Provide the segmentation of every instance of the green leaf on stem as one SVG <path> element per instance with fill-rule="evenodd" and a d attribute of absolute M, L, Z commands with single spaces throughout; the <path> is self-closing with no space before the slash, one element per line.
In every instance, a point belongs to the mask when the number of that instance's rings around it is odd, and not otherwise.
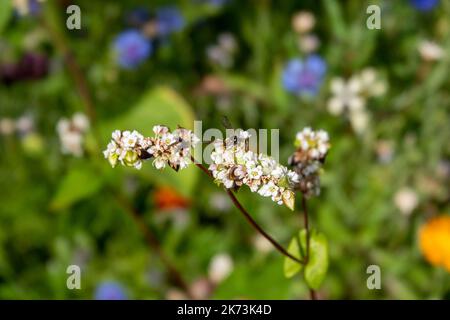
<path fill-rule="evenodd" d="M 295 236 L 292 238 L 287 250 L 291 255 L 299 259 L 303 259 L 306 246 L 306 230 L 300 230 L 297 236 Z M 284 275 L 288 278 L 292 277 L 302 270 L 303 265 L 296 261 L 295 261 L 288 257 L 285 257 L 284 264 Z"/>
<path fill-rule="evenodd" d="M 291 278 L 299 272 L 303 270 L 305 280 L 309 288 L 318 289 L 323 281 L 327 272 L 328 266 L 328 245 L 327 240 L 324 234 L 316 232 L 315 230 L 310 230 L 309 257 L 306 265 L 303 265 L 287 257 L 284 259 L 284 273 L 287 278 Z M 304 259 L 306 256 L 307 245 L 306 228 L 299 231 L 297 236 L 293 237 L 288 247 L 287 251 L 293 256 L 300 259 Z"/>
<path fill-rule="evenodd" d="M 322 283 L 326 275 L 328 268 L 328 243 L 326 238 L 324 234 L 317 232 L 313 230 L 310 234 L 309 253 L 309 257 L 307 265 L 305 266 L 304 273 L 305 280 L 308 285 L 311 289 L 318 289 Z"/>

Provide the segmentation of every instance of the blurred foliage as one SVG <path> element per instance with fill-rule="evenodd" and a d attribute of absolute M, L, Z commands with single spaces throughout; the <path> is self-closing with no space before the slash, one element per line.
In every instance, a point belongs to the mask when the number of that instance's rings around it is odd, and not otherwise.
<path fill-rule="evenodd" d="M 14 64 L 27 52 L 43 54 L 49 61 L 48 72 L 40 78 L 0 83 L 0 119 L 30 116 L 35 124 L 32 133 L 0 134 L 0 298 L 27 299 L 39 298 L 70 299 L 93 298 L 95 289 L 102 281 L 115 280 L 125 287 L 129 298 L 166 298 L 170 285 L 165 266 L 153 249 L 149 247 L 130 215 L 129 203 L 160 242 L 163 250 L 189 283 L 208 276 L 209 261 L 218 253 L 228 253 L 234 261 L 233 271 L 206 297 L 221 299 L 241 298 L 280 299 L 307 298 L 308 290 L 301 277 L 286 278 L 283 274 L 284 259 L 276 251 L 259 248 L 255 243 L 255 233 L 233 207 L 220 204 L 221 191 L 194 167 L 175 173 L 168 169 L 158 172 L 149 163 L 139 171 L 123 167 L 112 170 L 101 154 L 114 129 L 135 129 L 150 136 L 154 124 L 192 128 L 194 119 L 203 121 L 203 128 L 222 128 L 221 119 L 225 114 L 235 127 L 280 129 L 280 160 L 284 165 L 292 152 L 295 133 L 306 126 L 325 129 L 330 133 L 332 147 L 324 167 L 321 195 L 309 201 L 311 224 L 318 230 L 317 245 L 324 241 L 319 235 L 323 233 L 328 241 L 328 272 L 319 291 L 319 297 L 334 299 L 408 299 L 449 298 L 450 274 L 441 268 L 430 266 L 421 255 L 417 241 L 417 233 L 421 225 L 432 216 L 449 213 L 450 121 L 450 3 L 442 0 L 433 11 L 419 12 L 407 1 L 275 1 L 265 0 L 239 1 L 229 0 L 221 7 L 202 0 L 158 1 L 75 1 L 81 8 L 82 30 L 66 30 L 66 8 L 72 1 L 47 0 L 39 14 L 23 16 L 14 11 L 9 0 L 0 0 L 0 65 Z M 122 70 L 116 63 L 111 44 L 119 33 L 130 27 L 126 17 L 133 9 L 144 8 L 151 11 L 168 4 L 178 7 L 185 19 L 185 27 L 164 39 L 155 39 L 153 54 L 134 70 Z M 316 97 L 298 97 L 287 93 L 282 86 L 280 76 L 286 61 L 301 56 L 297 44 L 297 36 L 291 27 L 291 17 L 300 10 L 310 11 L 317 17 L 314 32 L 320 41 L 318 52 L 328 64 L 326 80 Z M 332 77 L 348 77 L 366 67 L 374 67 L 389 85 L 386 95 L 370 100 L 367 106 L 371 119 L 365 132 L 357 135 L 346 118 L 333 116 L 326 109 Z M 237 195 L 251 215 L 286 247 L 302 226 L 301 212 L 293 213 L 269 200 L 243 190 Z M 70 66 L 75 61 L 90 93 L 95 115 L 85 139 L 84 155 L 80 158 L 62 154 L 56 127 L 58 120 L 80 111 L 88 114 L 92 111 Z M 224 67 L 208 60 L 207 49 L 223 31 L 235 36 L 237 47 L 231 67 Z M 189 200 L 189 207 L 166 211 L 155 204 L 154 194 L 162 186 L 170 186 L 181 196 Z M 417 48 L 423 39 L 433 39 L 444 49 L 444 57 L 435 62 L 423 61 Z M 396 194 L 404 187 L 414 190 L 419 202 L 410 214 L 402 214 L 395 202 Z M 378 4 L 382 10 L 382 30 L 366 29 L 368 4 Z M 82 268 L 81 290 L 68 290 L 66 268 L 73 263 Z M 366 285 L 368 265 L 380 265 L 382 290 L 369 290 Z M 213 90 L 204 83 L 209 75 L 220 89 Z M 311 278 L 314 286 L 323 279 Z"/>

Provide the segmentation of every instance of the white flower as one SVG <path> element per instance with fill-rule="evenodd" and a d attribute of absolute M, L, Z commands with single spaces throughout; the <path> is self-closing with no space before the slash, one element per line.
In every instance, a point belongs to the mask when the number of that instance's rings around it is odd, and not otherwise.
<path fill-rule="evenodd" d="M 418 203 L 418 197 L 415 191 L 409 188 L 404 188 L 400 189 L 395 195 L 394 198 L 394 202 L 395 204 L 402 214 L 406 215 L 410 215 L 415 208 L 417 207 Z"/>
<path fill-rule="evenodd" d="M 356 133 L 361 133 L 365 131 L 369 123 L 369 116 L 367 112 L 363 110 L 360 111 L 352 112 L 349 115 L 351 124 Z"/>
<path fill-rule="evenodd" d="M 138 141 L 138 134 L 134 131 L 132 132 L 128 131 L 124 131 L 121 139 L 123 146 L 124 147 L 129 149 L 134 147 Z"/>
<path fill-rule="evenodd" d="M 418 49 L 421 56 L 425 61 L 435 61 L 439 60 L 443 58 L 445 53 L 444 49 L 436 43 L 428 40 L 423 40 L 419 45 Z"/>
<path fill-rule="evenodd" d="M 233 53 L 237 48 L 237 43 L 235 37 L 230 33 L 223 33 L 218 36 L 218 44 L 221 48 L 230 53 Z"/>
<path fill-rule="evenodd" d="M 161 169 L 165 168 L 166 162 L 163 158 L 158 158 L 160 157 L 154 159 L 156 160 L 153 161 L 153 165 L 154 165 L 156 169 Z"/>
<path fill-rule="evenodd" d="M 78 112 L 74 114 L 72 118 L 72 122 L 75 128 L 77 128 L 79 131 L 84 132 L 88 130 L 90 125 L 89 119 L 88 118 L 85 114 Z"/>
<path fill-rule="evenodd" d="M 252 166 L 248 171 L 248 175 L 250 179 L 255 180 L 256 180 L 260 179 L 263 173 L 262 170 L 261 166 Z"/>
<path fill-rule="evenodd" d="M 253 237 L 252 241 L 255 247 L 259 252 L 263 253 L 267 253 L 273 250 L 273 246 L 272 245 L 265 237 L 258 233 Z"/>
<path fill-rule="evenodd" d="M 386 84 L 383 80 L 379 79 L 377 72 L 372 68 L 366 68 L 360 72 L 359 77 L 361 83 L 362 91 L 369 97 L 376 97 L 385 94 L 387 88 Z"/>
<path fill-rule="evenodd" d="M 209 279 L 215 284 L 217 284 L 221 282 L 227 278 L 233 270 L 234 264 L 232 259 L 227 253 L 221 253 L 223 254 L 218 254 L 213 257 L 209 265 L 208 272 Z"/>
<path fill-rule="evenodd" d="M 77 113 L 70 119 L 63 118 L 58 121 L 56 128 L 60 139 L 61 147 L 61 151 L 66 154 L 71 154 L 78 157 L 82 156 L 83 150 L 84 136 L 89 127 L 89 122 L 87 118 L 81 113 Z"/>
<path fill-rule="evenodd" d="M 292 21 L 292 27 L 295 32 L 300 33 L 306 33 L 313 29 L 313 28 L 315 24 L 315 17 L 312 12 L 304 11 L 300 11 L 293 16 Z"/>
<path fill-rule="evenodd" d="M 9 118 L 3 118 L 1 119 L 0 120 L 0 133 L 4 135 L 9 135 L 13 133 L 15 129 L 15 121 Z"/>
<path fill-rule="evenodd" d="M 114 132 L 113 130 L 112 137 L 114 141 L 115 139 L 116 143 L 117 141 L 118 143 L 121 138 L 121 131 L 119 130 L 115 130 Z"/>
<path fill-rule="evenodd" d="M 353 77 L 346 81 L 341 78 L 336 78 L 332 79 L 331 84 L 331 88 L 332 96 L 328 102 L 328 108 L 329 112 L 335 115 L 341 114 L 347 109 L 350 111 L 360 110 L 364 108 L 366 103 L 365 99 L 361 96 L 362 84 L 358 77 Z"/>
<path fill-rule="evenodd" d="M 320 45 L 320 41 L 319 39 L 316 35 L 312 34 L 306 34 L 308 35 L 303 35 L 299 36 L 298 41 L 298 46 L 300 50 L 301 51 L 307 54 L 309 54 L 316 51 Z"/>
<path fill-rule="evenodd" d="M 279 188 L 279 187 L 275 185 L 272 181 L 267 182 L 269 183 L 263 185 L 259 190 L 258 192 L 261 196 L 268 197 L 276 196 L 278 194 Z"/>
<path fill-rule="evenodd" d="M 29 115 L 24 115 L 18 118 L 16 122 L 16 127 L 17 131 L 23 135 L 25 135 L 33 131 L 34 123 L 33 118 Z"/>
<path fill-rule="evenodd" d="M 232 180 L 226 177 L 223 177 L 222 179 L 223 185 L 224 183 L 225 188 L 229 189 L 233 188 L 235 184 L 234 181 L 235 180 Z"/>
<path fill-rule="evenodd" d="M 279 165 L 277 165 L 274 169 L 273 171 L 272 169 L 271 176 L 272 176 L 279 179 L 287 175 L 288 169 L 286 167 Z"/>
<path fill-rule="evenodd" d="M 206 50 L 206 54 L 208 58 L 211 62 L 220 66 L 224 68 L 228 68 L 232 66 L 234 61 L 233 56 L 237 48 L 237 43 L 233 35 L 229 34 L 230 33 L 227 33 L 219 35 L 218 40 L 216 44 L 209 45 Z"/>
<path fill-rule="evenodd" d="M 164 133 L 161 138 L 161 142 L 167 146 L 169 146 L 176 142 L 177 140 L 173 134 L 169 133 Z"/>
<path fill-rule="evenodd" d="M 289 184 L 292 185 L 298 184 L 300 181 L 300 175 L 293 171 L 289 171 L 287 174 Z"/>
<path fill-rule="evenodd" d="M 155 134 L 156 135 L 161 135 L 165 134 L 169 132 L 169 128 L 165 126 L 157 125 L 153 127 L 153 131 Z"/>
<path fill-rule="evenodd" d="M 78 157 L 82 156 L 83 152 L 82 144 L 83 140 L 83 138 L 81 134 L 77 132 L 71 131 L 67 131 L 60 135 L 61 147 L 61 151 L 65 154 L 71 154 L 77 157 Z"/>
<path fill-rule="evenodd" d="M 248 139 L 252 136 L 251 135 L 248 131 L 240 131 L 238 137 L 240 138 L 238 139 L 244 140 Z"/>

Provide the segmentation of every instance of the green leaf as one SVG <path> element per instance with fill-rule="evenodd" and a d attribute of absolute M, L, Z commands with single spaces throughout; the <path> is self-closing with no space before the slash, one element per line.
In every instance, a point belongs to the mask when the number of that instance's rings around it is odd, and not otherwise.
<path fill-rule="evenodd" d="M 340 3 L 336 1 L 324 1 L 324 7 L 327 21 L 329 21 L 333 35 L 337 38 L 341 40 L 346 37 L 346 28 L 343 16 L 341 9 Z"/>
<path fill-rule="evenodd" d="M 59 210 L 67 208 L 79 201 L 87 198 L 93 195 L 101 188 L 103 181 L 99 176 L 97 172 L 90 167 L 85 165 L 83 166 L 78 166 L 71 169 L 61 181 L 56 193 L 51 202 L 50 207 L 53 210 Z"/>
<path fill-rule="evenodd" d="M 110 139 L 112 131 L 117 129 L 122 130 L 136 130 L 146 136 L 153 136 L 154 134 L 152 130 L 153 126 L 159 124 L 168 126 L 173 130 L 179 125 L 191 129 L 193 128 L 195 117 L 191 107 L 173 90 L 167 87 L 162 86 L 146 91 L 135 105 L 129 106 L 124 105 L 124 109 L 130 110 L 128 112 L 111 121 L 102 125 L 100 130 L 103 140 L 103 149 Z M 155 169 L 151 164 L 152 159 L 143 164 L 142 170 L 133 171 L 159 184 L 169 185 L 185 196 L 189 196 L 193 191 L 198 173 L 198 169 L 192 166 L 177 172 L 169 168 L 162 170 Z M 132 167 L 127 170 L 135 170 Z"/>
<path fill-rule="evenodd" d="M 135 105 L 124 105 L 124 110 L 128 110 L 128 112 L 109 122 L 102 126 L 101 131 L 103 134 L 104 142 L 107 143 L 110 139 L 112 131 L 116 129 L 123 130 L 136 130 L 147 136 L 154 135 L 152 129 L 154 125 L 162 124 L 168 126 L 173 130 L 178 125 L 188 128 L 193 128 L 194 115 L 190 106 L 173 90 L 167 87 L 156 87 L 158 88 L 147 90 Z"/>
<path fill-rule="evenodd" d="M 3 0 L 1 1 L 0 2 L 0 35 L 3 31 L 3 30 L 7 24 L 8 23 L 13 11 L 12 8 L 13 10 L 11 3 L 13 2 L 10 0 Z"/>
<path fill-rule="evenodd" d="M 304 275 L 306 281 L 309 287 L 313 289 L 318 289 L 322 283 L 324 279 L 327 272 L 328 266 L 328 245 L 327 240 L 324 234 L 313 231 L 310 235 L 310 242 L 309 257 L 307 265 L 305 266 Z"/>
<path fill-rule="evenodd" d="M 313 230 L 310 233 L 310 245 L 308 262 L 305 266 L 296 262 L 291 259 L 286 257 L 284 261 L 284 275 L 289 278 L 294 276 L 299 272 L 303 270 L 306 283 L 311 289 L 318 289 L 323 281 L 328 269 L 328 246 L 326 237 L 322 233 L 318 233 Z M 291 241 L 288 248 L 288 252 L 295 257 L 301 259 L 305 257 L 307 244 L 306 237 L 306 229 L 302 229 Z"/>
<path fill-rule="evenodd" d="M 292 238 L 287 250 L 291 255 L 299 259 L 303 258 L 306 246 L 306 230 L 301 230 L 298 235 Z M 284 265 L 284 275 L 288 278 L 292 277 L 302 270 L 303 265 L 285 256 Z"/>

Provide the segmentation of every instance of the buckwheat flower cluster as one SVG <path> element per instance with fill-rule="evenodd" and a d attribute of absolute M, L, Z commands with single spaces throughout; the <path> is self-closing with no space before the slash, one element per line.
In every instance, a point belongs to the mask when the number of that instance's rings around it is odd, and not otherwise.
<path fill-rule="evenodd" d="M 245 131 L 240 131 L 237 135 L 223 140 L 218 139 L 214 141 L 214 150 L 211 154 L 212 163 L 209 168 L 217 184 L 222 185 L 228 189 L 237 189 L 244 185 L 248 186 L 252 192 L 256 192 L 262 196 L 269 197 L 280 205 L 284 203 L 288 207 L 293 210 L 295 196 L 293 190 L 294 185 L 299 183 L 299 176 L 294 172 L 281 165 L 274 159 L 264 154 L 258 154 L 249 150 L 248 145 L 250 134 Z"/>
<path fill-rule="evenodd" d="M 295 146 L 298 148 L 289 159 L 289 164 L 294 167 L 295 172 L 299 175 L 299 182 L 295 185 L 296 189 L 300 189 L 305 196 L 309 197 L 320 194 L 320 181 L 319 176 L 322 165 L 324 162 L 330 146 L 328 133 L 322 130 L 314 131 L 311 128 L 307 127 L 296 134 Z"/>
<path fill-rule="evenodd" d="M 145 137 L 137 131 L 123 131 L 117 130 L 112 133 L 112 141 L 108 144 L 107 149 L 103 152 L 105 157 L 114 168 L 118 162 L 125 166 L 133 167 L 137 169 L 141 169 L 143 160 L 153 158 L 153 165 L 158 169 L 162 169 L 167 165 L 177 171 L 185 168 L 191 163 L 190 156 L 191 156 L 190 149 L 198 143 L 199 139 L 189 130 L 182 128 L 177 129 L 170 133 L 169 127 L 157 125 L 153 129 L 155 137 Z"/>

